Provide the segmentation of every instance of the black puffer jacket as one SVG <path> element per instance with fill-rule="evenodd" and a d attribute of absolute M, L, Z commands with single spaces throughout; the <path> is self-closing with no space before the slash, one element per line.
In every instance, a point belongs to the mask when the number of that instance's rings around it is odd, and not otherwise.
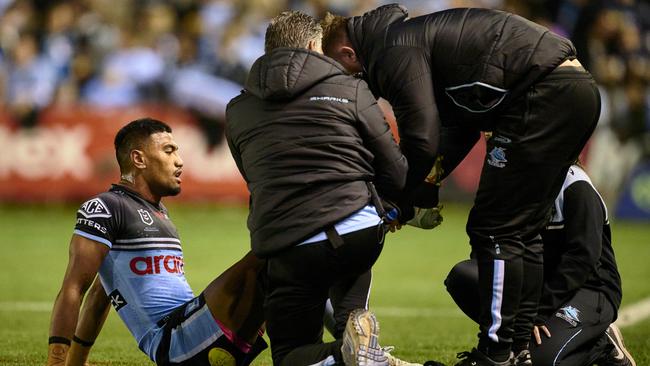
<path fill-rule="evenodd" d="M 375 95 L 387 99 L 393 107 L 398 122 L 401 148 L 409 160 L 409 181 L 422 182 L 438 150 L 440 127 L 464 125 L 476 130 L 491 130 L 490 119 L 502 108 L 522 94 L 531 85 L 542 78 L 565 60 L 575 58 L 575 50 L 570 41 L 551 32 L 547 29 L 516 15 L 489 9 L 453 9 L 409 19 L 406 8 L 394 4 L 380 7 L 361 16 L 352 17 L 348 24 L 348 34 L 364 67 L 367 81 Z"/>
<path fill-rule="evenodd" d="M 367 182 L 374 181 L 380 194 L 390 199 L 399 196 L 403 187 L 408 166 L 375 100 L 364 81 L 346 75 L 344 69 L 331 58 L 303 49 L 279 48 L 259 58 L 252 67 L 243 93 L 231 101 L 227 108 L 227 139 L 234 158 L 251 194 L 248 224 L 254 254 L 260 257 L 267 257 L 285 248 L 292 246 L 332 225 L 368 204 L 371 199 Z"/>

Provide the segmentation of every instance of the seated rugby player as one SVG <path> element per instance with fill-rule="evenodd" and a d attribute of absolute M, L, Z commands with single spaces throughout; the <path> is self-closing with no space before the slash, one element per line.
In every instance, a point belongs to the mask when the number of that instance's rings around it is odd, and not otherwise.
<path fill-rule="evenodd" d="M 183 254 L 180 238 L 160 198 L 179 194 L 181 186 L 182 161 L 170 127 L 160 121 L 146 118 L 131 122 L 118 132 L 115 139 L 116 154 L 121 173 L 120 183 L 84 203 L 77 212 L 77 220 L 69 250 L 69 261 L 61 289 L 56 299 L 51 317 L 48 359 L 48 365 L 82 365 L 107 313 L 109 300 L 137 342 L 139 349 L 158 365 L 247 365 L 267 346 L 258 334 L 263 321 L 261 292 L 257 284 L 257 276 L 264 263 L 250 253 L 209 284 L 201 294 L 195 296 L 184 275 Z M 85 320 L 79 334 L 75 334 L 83 297 L 98 273 L 102 289 L 95 285 L 82 314 Z"/>

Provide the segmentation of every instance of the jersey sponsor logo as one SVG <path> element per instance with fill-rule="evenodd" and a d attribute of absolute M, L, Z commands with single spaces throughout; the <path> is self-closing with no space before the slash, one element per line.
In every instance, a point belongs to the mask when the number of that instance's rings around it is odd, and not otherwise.
<path fill-rule="evenodd" d="M 487 163 L 492 166 L 499 168 L 501 168 L 505 167 L 507 161 L 505 151 L 507 149 L 500 147 L 495 147 L 489 152 Z"/>
<path fill-rule="evenodd" d="M 144 209 L 138 209 L 138 211 L 137 211 L 143 223 L 147 225 L 152 225 L 153 223 L 153 218 L 149 212 L 150 211 L 148 211 Z"/>
<path fill-rule="evenodd" d="M 343 98 L 330 96 L 313 96 L 309 98 L 309 101 L 327 101 L 341 103 L 346 104 L 350 102 L 347 98 Z"/>
<path fill-rule="evenodd" d="M 566 321 L 574 327 L 580 323 L 579 314 L 580 316 L 580 310 L 570 305 L 563 307 L 554 315 L 557 317 L 562 319 Z"/>
<path fill-rule="evenodd" d="M 86 201 L 80 208 L 77 212 L 87 218 L 94 218 L 98 217 L 105 218 L 111 218 L 111 213 L 106 204 L 99 198 L 93 198 L 93 199 Z"/>
<path fill-rule="evenodd" d="M 117 289 L 116 289 L 109 294 L 110 302 L 117 312 L 118 311 L 122 308 L 127 305 L 127 302 L 121 294 Z"/>
<path fill-rule="evenodd" d="M 165 255 L 161 255 L 157 256 L 137 257 L 132 258 L 129 265 L 132 272 L 137 275 L 150 275 L 163 273 L 176 274 L 184 274 L 184 265 L 183 258 L 179 256 Z"/>
<path fill-rule="evenodd" d="M 83 225 L 91 227 L 97 230 L 103 234 L 107 234 L 107 229 L 99 223 L 96 222 L 92 220 L 81 218 L 77 218 L 77 225 Z"/>

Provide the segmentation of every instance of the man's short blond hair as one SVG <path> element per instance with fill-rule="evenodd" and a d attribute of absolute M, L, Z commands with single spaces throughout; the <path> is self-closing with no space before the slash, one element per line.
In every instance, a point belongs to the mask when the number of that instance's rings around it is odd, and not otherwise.
<path fill-rule="evenodd" d="M 349 18 L 327 12 L 325 16 L 321 21 L 321 25 L 323 30 L 322 43 L 323 53 L 329 54 L 333 51 L 333 47 L 337 44 L 347 39 L 347 23 Z"/>
<path fill-rule="evenodd" d="M 307 48 L 311 40 L 320 43 L 322 35 L 322 27 L 316 19 L 306 14 L 296 11 L 285 11 L 272 19 L 266 31 L 265 38 L 265 52 L 267 53 L 278 47 Z"/>

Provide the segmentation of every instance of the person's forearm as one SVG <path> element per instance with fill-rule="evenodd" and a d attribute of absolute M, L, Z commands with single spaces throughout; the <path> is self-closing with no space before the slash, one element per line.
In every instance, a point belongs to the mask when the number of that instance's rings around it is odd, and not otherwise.
<path fill-rule="evenodd" d="M 84 303 L 79 315 L 79 319 L 76 328 L 75 335 L 82 340 L 88 342 L 94 342 L 101 330 L 110 310 L 110 302 L 97 278 L 88 292 Z"/>
<path fill-rule="evenodd" d="M 66 366 L 78 366 L 87 365 L 88 356 L 95 341 L 101 330 L 110 310 L 110 302 L 97 278 L 86 296 L 82 307 L 80 313 L 72 343 L 67 356 Z"/>
<path fill-rule="evenodd" d="M 63 288 L 60 292 L 55 302 L 52 314 L 49 336 L 52 337 L 62 337 L 69 340 L 72 340 L 77 322 L 81 303 L 82 296 L 80 291 L 70 288 Z"/>
<path fill-rule="evenodd" d="M 63 288 L 59 293 L 54 304 L 49 332 L 47 366 L 63 366 L 66 362 L 70 345 L 72 340 L 77 319 L 81 300 L 81 295 L 79 291 Z"/>
<path fill-rule="evenodd" d="M 481 134 L 478 130 L 464 129 L 458 127 L 454 128 L 442 128 L 441 135 L 441 143 L 437 154 L 442 157 L 441 167 L 442 171 L 440 178 L 443 179 L 450 175 L 453 171 L 464 159 L 469 153 L 479 139 Z"/>
<path fill-rule="evenodd" d="M 69 346 L 73 340 L 83 297 L 95 277 L 100 266 L 110 248 L 79 235 L 73 235 L 70 245 L 68 267 L 65 274 L 61 288 L 55 301 L 52 313 L 49 332 L 48 366 L 59 366 L 66 362 L 66 356 Z"/>

